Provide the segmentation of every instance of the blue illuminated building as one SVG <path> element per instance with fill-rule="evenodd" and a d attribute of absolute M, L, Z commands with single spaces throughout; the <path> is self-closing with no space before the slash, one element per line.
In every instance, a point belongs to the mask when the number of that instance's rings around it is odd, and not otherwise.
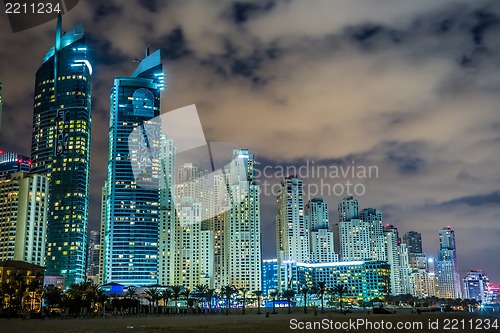
<path fill-rule="evenodd" d="M 262 265 L 262 288 L 263 296 L 268 296 L 270 291 L 274 290 L 277 291 L 278 289 L 278 264 L 277 259 L 266 259 L 268 260 L 263 260 Z"/>
<path fill-rule="evenodd" d="M 164 78 L 159 50 L 151 54 L 148 49 L 144 58 L 130 77 L 116 77 L 110 96 L 110 112 L 108 174 L 106 189 L 106 215 L 104 233 L 104 283 L 114 282 L 127 286 L 143 286 L 157 284 L 158 238 L 158 208 L 159 196 L 158 185 L 159 169 L 158 152 L 161 124 L 159 120 L 160 110 L 160 94 L 164 84 Z"/>
<path fill-rule="evenodd" d="M 317 287 L 319 282 L 324 282 L 327 288 L 334 288 L 338 285 L 343 285 L 347 290 L 349 296 L 358 300 L 367 302 L 377 298 L 383 299 L 388 294 L 389 290 L 390 265 L 384 261 L 350 261 L 327 263 L 300 263 L 293 261 L 284 261 L 280 269 L 289 283 L 287 287 L 299 293 L 302 287 L 307 287 L 310 289 Z"/>
<path fill-rule="evenodd" d="M 49 180 L 49 190 L 50 194 L 47 237 L 46 274 L 51 276 L 60 275 L 65 277 L 65 286 L 85 281 L 85 260 L 89 190 L 91 114 L 91 80 L 92 68 L 88 58 L 86 42 L 82 24 L 78 25 L 63 35 L 61 16 L 59 16 L 56 31 L 55 45 L 49 50 L 36 74 L 34 98 L 33 130 L 31 152 L 32 172 L 47 176 Z"/>

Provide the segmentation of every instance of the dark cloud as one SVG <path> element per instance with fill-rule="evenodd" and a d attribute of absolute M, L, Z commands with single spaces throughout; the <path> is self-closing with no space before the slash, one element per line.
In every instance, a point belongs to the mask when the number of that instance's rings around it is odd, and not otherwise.
<path fill-rule="evenodd" d="M 232 16 L 234 23 L 238 24 L 242 24 L 246 22 L 250 19 L 257 15 L 265 12 L 271 10 L 275 5 L 274 1 L 268 1 L 264 3 L 246 2 L 234 2 L 232 5 Z"/>
<path fill-rule="evenodd" d="M 115 76 L 128 76 L 134 69 L 133 59 L 142 57 L 147 44 L 162 51 L 169 82 L 162 99 L 162 112 L 196 103 L 206 136 L 211 140 L 232 142 L 249 148 L 264 165 L 299 165 L 310 159 L 325 165 L 375 165 L 380 170 L 377 178 L 360 180 L 368 191 L 360 198 L 361 206 L 382 208 L 385 222 L 395 224 L 402 234 L 410 229 L 423 232 L 425 251 L 434 256 L 438 245 L 437 230 L 451 224 L 457 231 L 460 269 L 479 265 L 491 275 L 494 282 L 500 283 L 500 267 L 484 255 L 486 250 L 498 254 L 498 202 L 500 151 L 499 139 L 500 69 L 498 62 L 500 55 L 500 7 L 496 1 L 425 0 L 393 2 L 387 6 L 359 0 L 343 1 L 318 0 L 245 2 L 217 1 L 82 1 L 64 17 L 64 28 L 68 29 L 78 21 L 83 21 L 94 57 L 90 229 L 98 229 L 101 188 L 106 177 L 109 116 L 109 93 Z M 4 108 L 1 147 L 27 154 L 30 149 L 34 75 L 44 55 L 53 43 L 55 21 L 12 35 L 7 20 L 0 20 L 0 44 L 6 46 L 0 50 L 0 77 L 4 85 Z M 264 257 L 274 257 L 275 197 L 262 198 L 262 226 Z M 339 197 L 328 196 L 333 223 Z M 485 249 L 483 244 L 492 244 L 491 249 Z"/>
<path fill-rule="evenodd" d="M 181 58 L 190 54 L 186 41 L 184 37 L 183 31 L 181 27 L 176 27 L 166 35 L 160 38 L 157 42 L 158 45 L 161 45 L 162 54 L 162 58 L 167 62 L 169 62 Z"/>
<path fill-rule="evenodd" d="M 465 205 L 474 207 L 493 204 L 500 205 L 500 191 L 496 191 L 491 193 L 480 195 L 468 196 L 457 198 L 440 204 L 445 207 L 449 207 L 457 205 Z"/>

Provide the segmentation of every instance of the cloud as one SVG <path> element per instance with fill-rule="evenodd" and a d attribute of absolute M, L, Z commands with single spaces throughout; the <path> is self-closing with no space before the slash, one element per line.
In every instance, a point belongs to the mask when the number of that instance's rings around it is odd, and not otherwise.
<path fill-rule="evenodd" d="M 207 138 L 212 141 L 232 142 L 251 149 L 258 160 L 284 164 L 310 159 L 322 163 L 352 163 L 378 166 L 379 178 L 362 180 L 368 191 L 360 200 L 363 207 L 382 207 L 388 223 L 394 223 L 402 232 L 412 229 L 423 232 L 429 251 L 437 250 L 437 229 L 450 223 L 456 230 L 462 268 L 480 265 L 500 282 L 500 268 L 481 258 L 486 243 L 491 242 L 491 251 L 500 251 L 494 236 L 498 226 L 497 203 L 488 199 L 499 189 L 500 137 L 499 133 L 500 69 L 498 62 L 500 51 L 500 6 L 494 1 L 340 1 L 317 1 L 278 0 L 254 3 L 226 1 L 130 1 L 82 2 L 64 17 L 64 28 L 83 20 L 95 57 L 93 88 L 93 122 L 91 184 L 92 190 L 91 228 L 97 228 L 100 190 L 106 175 L 109 92 L 115 76 L 128 76 L 134 69 L 133 58 L 141 58 L 147 45 L 163 50 L 168 85 L 162 100 L 162 112 L 196 103 Z M 43 56 L 53 42 L 55 22 L 12 35 L 7 27 L 0 27 L 0 43 L 7 46 L 0 53 L 0 78 L 4 83 L 5 99 L 2 141 L 4 148 L 29 153 L 34 75 Z M 275 198 L 263 198 L 262 225 L 267 258 L 273 255 Z M 338 198 L 328 197 L 334 222 Z M 483 201 L 481 209 L 471 203 Z"/>

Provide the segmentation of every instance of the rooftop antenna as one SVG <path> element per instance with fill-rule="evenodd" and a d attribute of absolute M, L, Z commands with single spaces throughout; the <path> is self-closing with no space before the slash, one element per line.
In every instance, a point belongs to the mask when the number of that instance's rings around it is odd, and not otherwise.
<path fill-rule="evenodd" d="M 145 55 L 147 58 L 150 54 L 150 46 L 148 45 L 146 49 Z"/>

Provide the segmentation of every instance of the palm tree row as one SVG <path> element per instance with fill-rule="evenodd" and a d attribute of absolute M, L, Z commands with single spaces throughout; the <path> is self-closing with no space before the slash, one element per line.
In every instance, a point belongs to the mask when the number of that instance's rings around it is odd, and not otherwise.
<path fill-rule="evenodd" d="M 318 284 L 310 288 L 303 286 L 299 291 L 303 298 L 303 305 L 304 313 L 307 313 L 307 299 L 308 295 L 314 295 L 321 300 L 321 313 L 324 313 L 324 300 L 326 295 L 330 295 L 338 297 L 340 307 L 340 311 L 343 312 L 343 307 L 344 297 L 349 294 L 347 287 L 341 284 L 337 285 L 333 288 L 326 288 L 326 282 L 318 282 Z M 288 313 L 291 314 L 291 306 L 292 300 L 295 298 L 296 292 L 290 288 L 283 291 L 281 295 L 283 298 L 287 300 L 288 309 Z M 277 291 L 272 291 L 268 294 L 272 299 L 273 309 L 273 313 L 276 313 L 275 307 L 275 303 L 276 299 L 279 295 Z"/>
<path fill-rule="evenodd" d="M 52 308 L 65 308 L 68 314 L 76 316 L 82 314 L 93 315 L 101 310 L 105 311 L 105 303 L 110 299 L 99 286 L 86 282 L 71 285 L 66 292 L 51 285 L 43 289 L 41 279 L 28 280 L 21 277 L 17 277 L 0 286 L 0 310 L 10 309 L 10 313 L 19 314 L 25 309 L 33 310 L 36 305 L 40 306 L 43 298 L 50 314 Z M 261 311 L 262 290 L 251 291 L 247 288 L 238 288 L 233 285 L 226 285 L 218 292 L 207 285 L 196 285 L 193 291 L 184 286 L 176 285 L 164 288 L 155 286 L 145 289 L 143 293 L 139 296 L 137 287 L 131 286 L 127 288 L 124 296 L 112 295 L 110 304 L 115 308 L 125 308 L 127 313 L 139 311 L 140 303 L 140 298 L 146 299 L 153 310 L 157 314 L 161 300 L 164 309 L 169 309 L 169 302 L 173 301 L 175 314 L 179 311 L 179 300 L 185 300 L 187 305 L 193 307 L 200 303 L 209 308 L 211 313 L 215 298 L 224 302 L 226 316 L 230 313 L 233 302 L 237 302 L 242 305 L 242 314 L 244 314 L 249 300 L 257 301 L 258 315 Z M 304 312 L 307 313 L 308 295 L 314 295 L 321 300 L 321 311 L 324 311 L 324 297 L 329 294 L 338 295 L 340 306 L 340 311 L 343 311 L 343 298 L 347 293 L 346 286 L 338 285 L 333 288 L 326 288 L 325 282 L 320 282 L 311 288 L 305 287 L 301 288 L 299 292 L 303 295 Z M 280 295 L 274 290 L 269 293 L 273 303 L 273 313 L 276 313 L 275 302 L 279 295 L 287 300 L 289 314 L 291 310 L 291 306 L 296 293 L 289 288 Z"/>

